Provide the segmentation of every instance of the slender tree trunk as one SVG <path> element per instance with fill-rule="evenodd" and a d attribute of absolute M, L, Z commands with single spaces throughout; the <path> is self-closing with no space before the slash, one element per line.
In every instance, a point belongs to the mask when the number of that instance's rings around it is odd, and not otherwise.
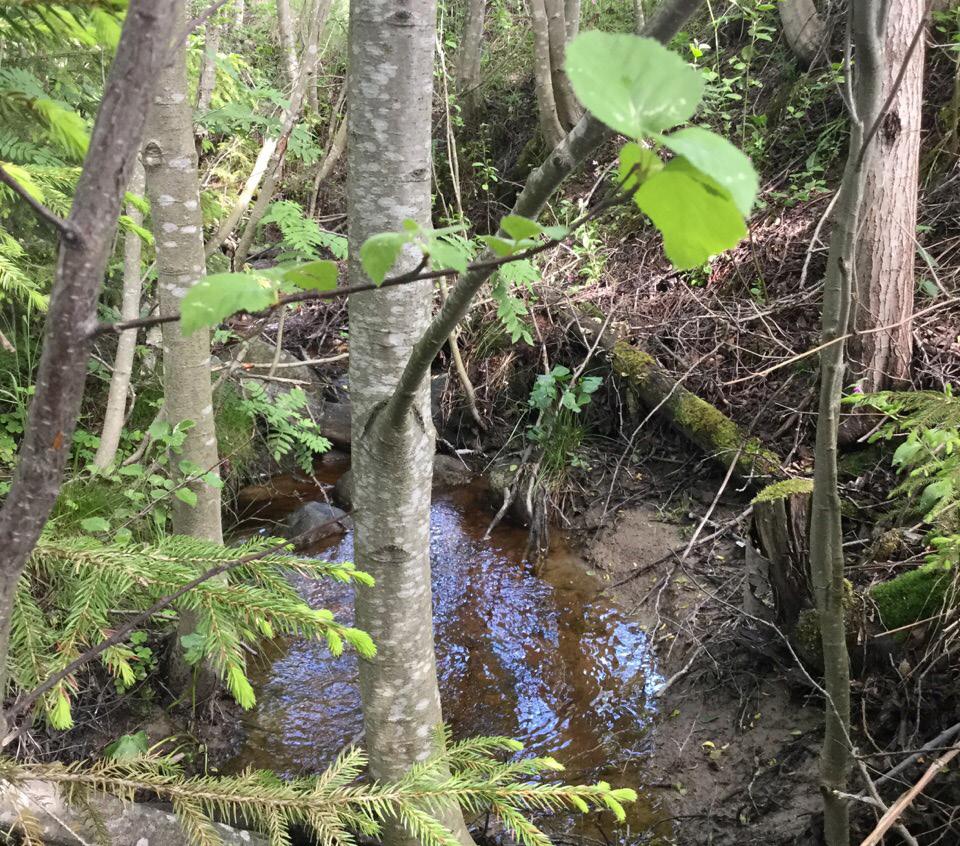
<path fill-rule="evenodd" d="M 344 117 L 333 135 L 332 139 L 325 156 L 315 178 L 311 196 L 311 201 L 308 211 L 308 217 L 313 217 L 316 212 L 320 187 L 329 176 L 335 166 L 345 152 L 347 143 L 347 121 Z"/>
<path fill-rule="evenodd" d="M 859 223 L 864 201 L 865 172 L 869 170 L 876 145 L 863 150 L 864 142 L 881 109 L 880 47 L 883 27 L 875 0 L 852 0 L 850 15 L 851 37 L 855 53 L 855 71 L 847 67 L 847 74 L 853 73 L 851 129 L 847 162 L 836 207 L 824 289 L 822 339 L 827 345 L 820 354 L 820 394 L 816 437 L 810 547 L 810 569 L 819 622 L 824 661 L 824 683 L 826 694 L 824 743 L 821 760 L 821 789 L 824 800 L 825 837 L 827 846 L 846 846 L 849 842 L 849 808 L 840 794 L 845 792 L 851 759 L 850 738 L 850 684 L 844 610 L 844 562 L 842 544 L 841 509 L 837 479 L 837 446 L 841 397 L 845 380 L 845 353 L 843 340 L 851 311 L 853 278 Z"/>
<path fill-rule="evenodd" d="M 186 49 L 180 49 L 172 62 L 160 73 L 145 132 L 144 159 L 147 192 L 150 200 L 157 256 L 158 289 L 161 315 L 178 314 L 183 297 L 205 274 L 197 160 L 192 129 L 192 113 L 187 98 Z M 164 395 L 165 417 L 172 426 L 192 420 L 180 457 L 173 457 L 173 465 L 184 459 L 205 471 L 217 472 L 219 462 L 214 425 L 210 372 L 209 332 L 200 329 L 185 337 L 178 322 L 163 326 Z M 173 508 L 173 528 L 175 533 L 222 542 L 220 489 L 198 480 L 189 484 L 198 502 L 193 506 L 176 499 Z M 177 0 L 178 12 L 182 18 L 185 0 Z"/>
<path fill-rule="evenodd" d="M 118 341 L 99 445 L 93 463 L 98 469 L 105 469 L 115 460 L 124 421 L 138 334 L 136 328 L 122 332 Z M 136 232 L 127 232 L 124 237 L 123 289 L 120 317 L 122 321 L 134 320 L 139 316 L 141 293 L 141 240 Z M 142 165 L 137 162 L 128 190 L 135 195 L 143 195 L 145 178 Z M 144 214 L 132 203 L 127 206 L 126 214 L 138 225 L 142 224 Z"/>
<path fill-rule="evenodd" d="M 461 105 L 461 110 L 465 121 L 469 122 L 475 113 L 479 104 L 479 93 L 484 23 L 486 0 L 467 0 L 467 5 L 463 31 L 456 61 L 456 89 Z"/>
<path fill-rule="evenodd" d="M 577 100 L 565 71 L 565 52 L 567 36 L 567 26 L 565 18 L 564 0 L 543 0 L 547 15 L 551 78 L 558 116 L 565 131 L 573 127 L 582 115 L 583 111 Z"/>
<path fill-rule="evenodd" d="M 36 389 L 30 407 L 11 487 L 0 510 L 0 690 L 5 688 L 10 622 L 17 583 L 59 493 L 84 390 L 86 368 L 91 349 L 91 331 L 96 321 L 96 305 L 122 205 L 123 187 L 129 184 L 156 72 L 167 52 L 173 30 L 172 0 L 131 0 L 70 212 L 64 226 L 49 309 L 46 317 L 42 352 L 36 375 Z M 0 714 L 0 735 L 5 734 L 5 719 Z"/>
<path fill-rule="evenodd" d="M 818 13 L 814 0 L 779 0 L 778 7 L 785 40 L 796 58 L 804 67 L 808 67 L 821 55 L 825 56 L 827 47 L 827 25 Z"/>
<path fill-rule="evenodd" d="M 291 86 L 295 85 L 299 75 L 299 65 L 295 40 L 293 18 L 290 5 L 290 0 L 276 0 L 276 7 L 281 48 L 284 55 L 285 66 L 288 82 Z"/>
<path fill-rule="evenodd" d="M 352 400 L 353 462 L 356 563 L 376 578 L 376 586 L 357 591 L 357 624 L 371 635 L 379 650 L 375 659 L 361 662 L 360 681 L 366 743 L 373 778 L 393 780 L 430 755 L 442 717 L 435 664 L 429 550 L 431 483 L 434 437 L 428 386 L 422 381 L 415 390 L 410 409 L 398 419 L 383 414 L 383 404 L 391 395 L 415 343 L 429 324 L 434 285 L 424 281 L 402 289 L 388 288 L 349 297 L 351 351 L 349 373 Z M 435 0 L 356 0 L 350 6 L 348 103 L 348 198 L 349 272 L 351 285 L 365 280 L 359 259 L 360 245 L 373 233 L 400 229 L 407 217 L 429 226 L 431 217 L 431 115 L 435 21 Z M 465 843 L 471 842 L 458 808 L 451 807 L 437 815 Z M 409 835 L 396 830 L 387 833 L 389 843 L 410 842 Z M 418 262 L 411 250 L 397 264 L 407 270 Z"/>
<path fill-rule="evenodd" d="M 198 111 L 203 112 L 209 110 L 216 83 L 216 67 L 220 41 L 220 24 L 215 20 L 209 20 L 205 27 L 205 39 L 204 50 L 198 86 L 197 107 Z"/>
<path fill-rule="evenodd" d="M 872 145 L 872 152 L 865 171 L 864 204 L 856 257 L 856 294 L 850 329 L 857 333 L 850 343 L 853 373 L 866 393 L 903 385 L 909 381 L 912 352 L 912 327 L 909 319 L 914 307 L 917 209 L 924 57 L 923 35 L 906 63 L 905 73 Z M 913 40 L 923 23 L 925 0 L 900 0 L 891 4 L 883 42 L 882 85 L 881 97 L 884 102 L 893 90 Z M 872 331 L 884 326 L 893 326 L 888 331 Z"/>
<path fill-rule="evenodd" d="M 566 134 L 560 120 L 553 84 L 548 23 L 545 0 L 528 0 L 533 37 L 534 51 L 533 67 L 541 131 L 548 147 L 552 149 L 560 143 Z"/>
<path fill-rule="evenodd" d="M 237 31 L 243 28 L 245 16 L 245 0 L 233 0 L 233 4 L 234 16 L 232 25 L 234 30 Z"/>
<path fill-rule="evenodd" d="M 566 31 L 566 39 L 568 42 L 577 36 L 580 28 L 581 6 L 581 0 L 565 0 L 564 8 L 564 12 Z M 639 3 L 643 0 L 635 0 Z"/>

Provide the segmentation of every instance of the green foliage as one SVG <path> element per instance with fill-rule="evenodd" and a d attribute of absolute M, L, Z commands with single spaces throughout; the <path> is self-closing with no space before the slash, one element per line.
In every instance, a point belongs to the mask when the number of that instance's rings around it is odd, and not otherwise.
<path fill-rule="evenodd" d="M 28 691 L 110 635 L 117 619 L 123 620 L 182 588 L 206 570 L 278 547 L 276 541 L 260 539 L 230 548 L 195 539 L 173 536 L 155 544 L 117 544 L 86 537 L 55 537 L 47 534 L 42 537 L 19 584 L 12 621 L 9 672 L 15 690 Z M 180 612 L 191 610 L 197 618 L 196 631 L 186 637 L 193 661 L 204 660 L 222 676 L 240 705 L 249 709 L 255 701 L 245 674 L 249 649 L 278 634 L 311 638 L 328 643 L 336 655 L 345 641 L 367 658 L 375 652 L 371 641 L 364 633 L 336 622 L 329 611 L 310 609 L 284 575 L 292 571 L 311 578 L 327 577 L 370 585 L 371 579 L 351 566 L 291 557 L 277 552 L 231 569 L 227 580 L 209 579 L 183 595 L 173 606 Z M 145 652 L 143 634 L 134 632 L 126 642 L 109 648 L 101 655 L 101 663 L 124 691 L 143 677 L 142 665 L 151 660 L 152 652 Z M 79 684 L 73 675 L 58 683 L 38 706 L 53 728 L 66 729 L 72 726 L 71 700 Z M 170 625 L 169 616 L 161 612 L 153 622 Z"/>
<path fill-rule="evenodd" d="M 283 251 L 280 257 L 281 261 L 295 260 L 302 261 L 322 258 L 322 251 L 328 251 L 335 259 L 342 260 L 347 257 L 347 241 L 343 236 L 328 232 L 320 228 L 316 221 L 305 216 L 302 208 L 298 203 L 288 200 L 280 200 L 271 204 L 267 212 L 261 220 L 261 226 L 272 224 L 277 226 L 282 236 L 281 246 Z"/>
<path fill-rule="evenodd" d="M 885 629 L 894 629 L 927 619 L 955 605 L 957 601 L 958 586 L 956 580 L 956 555 L 954 551 L 953 561 L 945 560 L 946 556 L 935 554 L 923 566 L 876 585 L 870 591 L 870 597 L 877 607 Z"/>
<path fill-rule="evenodd" d="M 210 843 L 210 818 L 245 821 L 275 844 L 286 843 L 292 827 L 304 828 L 320 843 L 344 846 L 355 843 L 357 837 L 379 838 L 386 824 L 398 822 L 424 846 L 459 846 L 458 838 L 435 819 L 437 814 L 454 804 L 475 817 L 491 812 L 521 846 L 549 846 L 549 838 L 530 817 L 535 813 L 611 811 L 617 820 L 625 819 L 624 804 L 637 801 L 634 789 L 614 789 L 607 783 L 574 786 L 542 780 L 564 769 L 552 757 L 505 759 L 523 749 L 518 742 L 503 737 L 482 737 L 454 743 L 438 737 L 435 753 L 392 784 L 361 779 L 368 761 L 361 749 L 346 749 L 323 774 L 284 782 L 264 771 L 248 771 L 229 777 L 200 776 L 188 778 L 171 758 L 140 757 L 83 764 L 27 764 L 8 760 L 0 761 L 0 781 L 16 784 L 33 778 L 60 785 L 78 802 L 89 792 L 98 791 L 132 801 L 137 790 L 147 791 L 172 804 L 191 846 Z"/>
<path fill-rule="evenodd" d="M 703 128 L 689 127 L 665 136 L 660 133 L 692 118 L 704 95 L 704 80 L 698 71 L 652 39 L 587 31 L 578 36 L 567 48 L 567 71 L 577 97 L 598 118 L 618 132 L 662 146 L 677 154 L 663 169 L 658 168 L 641 145 L 631 143 L 621 156 L 620 179 L 639 207 L 662 233 L 667 256 L 678 269 L 695 269 L 717 253 L 736 245 L 747 233 L 743 217 L 749 214 L 757 194 L 758 177 L 746 156 L 721 137 Z"/>
<path fill-rule="evenodd" d="M 906 497 L 918 513 L 938 531 L 948 530 L 960 524 L 960 403 L 948 385 L 943 393 L 933 391 L 901 392 L 890 391 L 871 394 L 855 394 L 844 399 L 848 405 L 872 408 L 886 415 L 890 419 L 871 436 L 870 441 L 902 439 L 893 456 L 893 464 L 905 477 L 892 495 Z"/>

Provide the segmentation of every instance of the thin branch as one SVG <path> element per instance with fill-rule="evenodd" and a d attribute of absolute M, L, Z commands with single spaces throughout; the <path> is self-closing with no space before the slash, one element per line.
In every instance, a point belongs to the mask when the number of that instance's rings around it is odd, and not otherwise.
<path fill-rule="evenodd" d="M 24 200 L 41 220 L 56 229 L 64 240 L 71 243 L 77 243 L 79 239 L 78 235 L 66 220 L 61 218 L 41 203 L 8 172 L 4 167 L 0 164 L 0 181 L 9 187 Z"/>

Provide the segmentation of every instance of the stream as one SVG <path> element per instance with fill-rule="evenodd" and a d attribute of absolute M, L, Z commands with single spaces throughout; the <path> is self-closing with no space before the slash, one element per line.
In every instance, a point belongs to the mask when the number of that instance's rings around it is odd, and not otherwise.
<path fill-rule="evenodd" d="M 651 691 L 660 683 L 646 633 L 601 595 L 599 581 L 561 537 L 537 575 L 522 561 L 527 531 L 502 523 L 487 541 L 482 537 L 492 516 L 484 489 L 476 485 L 434 494 L 431 517 L 431 549 L 438 671 L 444 716 L 457 737 L 495 733 L 523 741 L 527 753 L 554 756 L 566 766 L 565 781 L 594 782 L 602 778 L 620 786 L 640 787 L 649 750 L 647 735 L 653 719 Z M 356 657 L 348 652 L 334 660 L 320 642 L 290 641 L 279 645 L 249 673 L 257 695 L 257 707 L 244 716 L 245 744 L 226 769 L 269 768 L 286 777 L 314 773 L 325 767 L 345 744 L 363 741 Z M 342 622 L 352 620 L 353 588 L 330 580 L 302 580 L 298 587 L 312 606 L 331 609 Z M 349 532 L 310 552 L 331 561 L 353 560 L 353 537 Z M 627 818 L 634 831 L 647 829 L 655 816 L 644 794 Z M 290 497 L 272 500 L 269 515 L 275 520 L 298 502 Z"/>

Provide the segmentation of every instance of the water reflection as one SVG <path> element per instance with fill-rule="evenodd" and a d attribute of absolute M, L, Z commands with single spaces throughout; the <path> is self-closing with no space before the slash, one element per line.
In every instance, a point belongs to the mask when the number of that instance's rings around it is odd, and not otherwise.
<path fill-rule="evenodd" d="M 463 489 L 436 496 L 432 511 L 431 538 L 438 668 L 445 718 L 457 736 L 498 733 L 520 739 L 533 754 L 555 754 L 567 767 L 566 778 L 576 781 L 616 774 L 622 784 L 624 772 L 641 767 L 650 715 L 646 705 L 650 689 L 660 682 L 652 667 L 646 633 L 598 595 L 597 586 L 569 551 L 554 552 L 538 577 L 519 562 L 526 542 L 524 531 L 504 525 L 487 542 L 481 539 L 490 515 L 475 489 Z M 251 764 L 290 776 L 319 771 L 346 743 L 363 740 L 355 656 L 333 660 L 319 643 L 297 641 L 277 648 L 275 655 L 252 674 L 258 698 L 258 707 L 247 716 L 247 742 L 231 769 Z M 305 581 L 299 586 L 312 606 L 330 608 L 342 621 L 352 618 L 352 589 L 336 583 Z M 334 560 L 351 560 L 354 549 L 350 534 L 317 553 Z M 628 687 L 623 683 L 639 675 L 647 684 Z"/>

